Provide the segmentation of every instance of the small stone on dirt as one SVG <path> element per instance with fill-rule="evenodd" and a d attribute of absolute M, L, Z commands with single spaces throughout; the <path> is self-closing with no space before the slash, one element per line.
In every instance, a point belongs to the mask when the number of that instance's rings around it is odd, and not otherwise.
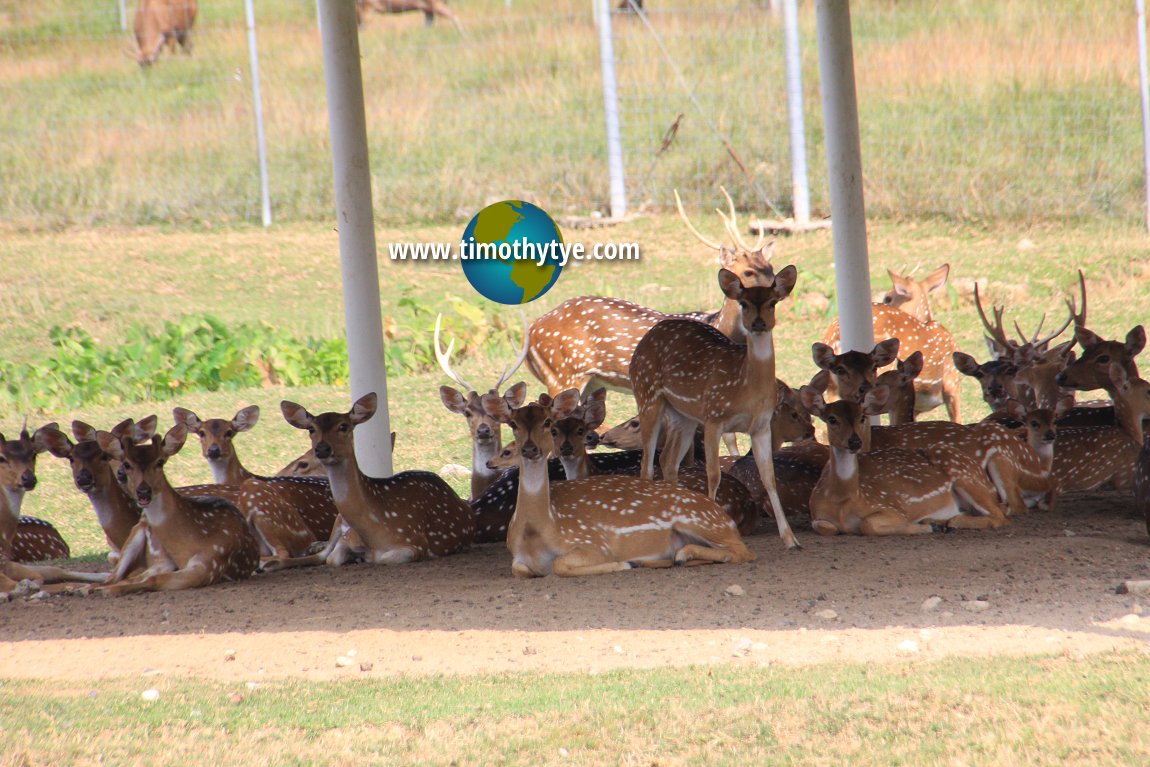
<path fill-rule="evenodd" d="M 1150 580 L 1126 580 L 1116 588 L 1116 593 L 1121 594 L 1150 595 Z"/>
<path fill-rule="evenodd" d="M 146 701 L 153 701 L 157 700 L 160 696 L 160 692 L 155 688 L 146 690 L 141 693 L 141 698 Z"/>
<path fill-rule="evenodd" d="M 826 608 L 815 613 L 815 616 L 821 619 L 829 621 L 833 621 L 838 619 L 838 615 L 836 611 L 832 609 Z"/>
<path fill-rule="evenodd" d="M 725 589 L 724 593 L 729 596 L 738 597 L 744 596 L 746 592 L 742 587 L 736 584 L 732 584 Z"/>
<path fill-rule="evenodd" d="M 936 610 L 943 601 L 941 597 L 937 596 L 931 596 L 922 602 L 921 609 L 924 612 L 930 612 Z"/>
<path fill-rule="evenodd" d="M 963 601 L 963 606 L 967 611 L 974 612 L 981 612 L 987 610 L 990 605 L 989 601 L 980 599 Z"/>
<path fill-rule="evenodd" d="M 337 657 L 335 662 L 337 667 L 345 668 L 349 667 L 353 664 L 353 660 L 349 657 L 342 655 Z"/>
<path fill-rule="evenodd" d="M 918 642 L 912 639 L 908 639 L 900 642 L 897 647 L 898 653 L 902 655 L 915 655 L 919 654 L 920 650 Z"/>

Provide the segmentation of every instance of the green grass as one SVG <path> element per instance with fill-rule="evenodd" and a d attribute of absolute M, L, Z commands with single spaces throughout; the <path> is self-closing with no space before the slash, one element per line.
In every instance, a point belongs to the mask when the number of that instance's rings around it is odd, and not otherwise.
<path fill-rule="evenodd" d="M 1039 0 L 938 4 L 862 0 L 852 5 L 863 153 L 870 212 L 885 216 L 939 216 L 954 220 L 1107 218 L 1135 223 L 1141 217 L 1140 133 L 1133 17 L 1127 0 L 1067 4 L 1056 12 Z M 259 194 L 242 4 L 236 0 L 203 5 L 197 25 L 195 56 L 165 56 L 145 74 L 124 53 L 130 37 L 118 30 L 113 4 L 98 12 L 65 2 L 29 3 L 0 2 L 0 62 L 7 109 L 0 113 L 0 218 L 30 228 L 99 224 L 216 225 L 259 220 Z M 468 30 L 465 38 L 445 24 L 426 31 L 418 14 L 370 18 L 360 34 L 371 162 L 379 220 L 392 225 L 456 221 L 492 198 L 527 197 L 553 213 L 604 210 L 608 196 L 596 33 L 585 0 L 520 0 L 509 11 L 500 0 L 471 0 L 458 9 Z M 765 212 L 767 199 L 788 211 L 790 183 L 780 21 L 758 4 L 713 0 L 652 9 L 651 19 L 706 114 L 697 112 L 649 34 L 634 18 L 616 18 L 622 120 L 632 208 L 669 209 L 671 188 L 709 197 L 724 183 L 744 206 Z M 266 0 L 257 12 L 273 206 L 277 221 L 325 221 L 333 210 L 330 150 L 319 38 L 311 2 Z M 812 197 L 816 215 L 828 212 L 813 7 L 802 4 L 803 70 Z M 729 139 L 747 173 L 737 167 L 708 123 Z M 660 151 L 664 135 L 682 112 L 684 117 L 668 149 Z"/>
<path fill-rule="evenodd" d="M 326 764 L 361 759 L 384 764 L 532 764 L 740 765 L 753 764 L 952 765 L 956 764 L 1135 765 L 1150 759 L 1150 738 L 1145 731 L 1150 701 L 1139 682 L 1150 669 L 1146 654 L 1111 654 L 1080 660 L 1058 657 L 865 666 L 851 665 L 798 668 L 704 667 L 582 675 L 550 674 L 409 678 L 347 682 L 270 681 L 252 690 L 243 684 L 179 679 L 117 680 L 88 684 L 25 680 L 0 682 L 0 764 L 123 764 L 182 765 L 194 760 L 222 764 Z M 142 701 L 140 692 L 151 685 L 161 693 L 155 702 Z"/>

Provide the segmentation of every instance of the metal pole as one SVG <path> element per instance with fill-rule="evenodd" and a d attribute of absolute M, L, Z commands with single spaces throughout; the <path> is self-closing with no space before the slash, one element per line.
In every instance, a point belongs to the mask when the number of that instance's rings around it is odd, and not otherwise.
<path fill-rule="evenodd" d="M 356 429 L 356 453 L 361 469 L 370 476 L 384 477 L 393 473 L 391 455 L 386 376 L 370 175 L 358 33 L 354 3 L 343 0 L 318 0 L 334 172 L 336 207 L 352 397 L 353 401 L 374 390 L 379 396 L 379 410 L 374 417 Z"/>
<path fill-rule="evenodd" d="M 797 0 L 781 0 L 785 37 L 786 73 L 791 156 L 792 162 L 793 216 L 797 224 L 807 224 L 810 219 L 810 202 L 805 137 L 799 30 Z"/>
<path fill-rule="evenodd" d="M 128 27 L 126 0 L 118 0 L 118 5 L 120 25 L 121 31 L 127 31 Z"/>
<path fill-rule="evenodd" d="M 611 11 L 607 0 L 596 0 L 596 7 L 598 14 L 601 69 L 605 116 L 610 188 L 610 206 L 612 218 L 621 218 L 626 215 L 626 194 L 618 109 L 617 88 L 613 47 Z"/>
<path fill-rule="evenodd" d="M 249 48 L 250 66 L 257 137 L 257 149 L 261 188 L 262 221 L 264 228 L 271 227 L 272 221 L 267 162 L 267 152 L 262 107 L 258 53 L 253 0 L 245 0 L 245 10 Z"/>
<path fill-rule="evenodd" d="M 1143 130 L 1144 156 L 1144 181 L 1146 188 L 1146 221 L 1147 231 L 1150 232 L 1150 78 L 1148 72 L 1145 0 L 1136 0 L 1140 73 L 1141 103 Z"/>
<path fill-rule="evenodd" d="M 836 275 L 836 283 L 842 350 L 870 351 L 874 346 L 860 143 L 849 7 L 848 0 L 816 0 L 819 58 Z"/>

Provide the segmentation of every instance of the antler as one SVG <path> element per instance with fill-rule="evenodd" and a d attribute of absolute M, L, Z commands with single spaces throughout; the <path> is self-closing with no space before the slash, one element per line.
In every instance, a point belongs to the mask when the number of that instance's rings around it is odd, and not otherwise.
<path fill-rule="evenodd" d="M 1006 336 L 1003 326 L 1003 315 L 1005 308 L 992 305 L 992 311 L 995 316 L 995 326 L 992 327 L 986 316 L 981 304 L 977 281 L 975 282 L 974 293 L 975 301 L 978 312 L 984 327 L 990 334 L 987 338 L 992 344 L 996 344 L 1004 353 L 1016 346 Z"/>
<path fill-rule="evenodd" d="M 446 352 L 442 352 L 439 339 L 442 314 L 438 314 L 436 321 L 434 334 L 435 354 L 436 358 L 445 374 L 463 388 L 466 393 L 475 390 L 472 386 L 461 378 L 453 369 L 450 364 L 449 359 L 454 347 L 454 339 L 450 342 Z"/>
<path fill-rule="evenodd" d="M 1073 297 L 1065 300 L 1076 328 L 1085 328 L 1086 324 L 1087 310 L 1087 294 L 1083 271 L 1080 269 L 1078 272 L 1081 296 L 1081 312 L 1078 312 Z"/>
<path fill-rule="evenodd" d="M 1051 340 L 1059 336 L 1068 327 L 1074 318 L 1072 309 L 1066 321 L 1066 322 L 1054 332 L 1045 337 L 1040 339 L 1038 335 L 1044 322 L 1046 317 L 1045 312 L 1029 343 L 1037 350 L 1044 351 Z M 1016 322 L 1016 329 L 1018 327 Z"/>
<path fill-rule="evenodd" d="M 523 344 L 519 354 L 513 366 L 506 368 L 493 388 L 497 393 L 502 387 L 515 373 L 525 360 L 529 350 L 529 329 L 525 316 L 523 320 L 524 324 Z"/>
<path fill-rule="evenodd" d="M 730 237 L 737 246 L 748 252 L 758 252 L 765 242 L 765 230 L 760 229 L 756 243 L 753 247 L 748 245 L 739 232 L 736 213 L 732 198 L 724 187 L 719 187 L 728 204 L 729 215 L 725 215 L 716 208 L 716 211 L 722 219 Z"/>
<path fill-rule="evenodd" d="M 691 224 L 683 208 L 680 197 L 676 189 L 674 195 L 676 201 L 676 205 L 679 215 L 689 230 L 698 240 L 712 249 L 721 251 L 723 246 L 704 236 Z"/>

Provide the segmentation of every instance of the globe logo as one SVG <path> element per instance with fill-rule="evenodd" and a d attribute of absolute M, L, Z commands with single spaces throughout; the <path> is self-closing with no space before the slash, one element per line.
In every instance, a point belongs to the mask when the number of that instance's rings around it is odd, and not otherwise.
<path fill-rule="evenodd" d="M 484 207 L 468 224 L 461 239 L 460 258 L 464 274 L 472 286 L 487 299 L 504 304 L 525 304 L 545 294 L 558 280 L 562 267 L 562 235 L 552 218 L 541 208 L 522 200 L 506 200 Z"/>

